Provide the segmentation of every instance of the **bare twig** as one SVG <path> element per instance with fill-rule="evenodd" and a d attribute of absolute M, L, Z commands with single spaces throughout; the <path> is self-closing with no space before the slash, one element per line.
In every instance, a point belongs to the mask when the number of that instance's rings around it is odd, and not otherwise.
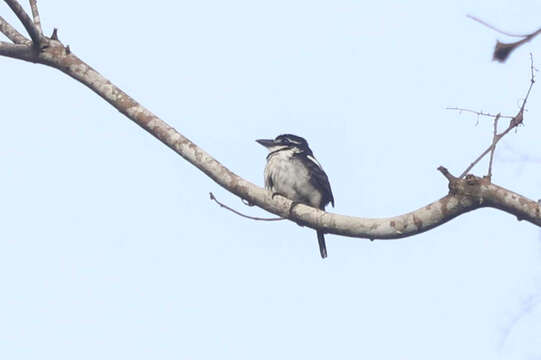
<path fill-rule="evenodd" d="M 472 15 L 467 15 L 467 17 L 497 32 L 506 36 L 513 37 L 519 37 L 523 38 L 528 36 L 528 34 L 515 34 L 506 32 L 499 29 L 476 17 Z"/>
<path fill-rule="evenodd" d="M 496 142 L 498 141 L 498 136 L 497 131 L 498 125 L 498 121 L 500 117 L 499 113 L 494 120 L 493 139 L 492 145 L 491 147 L 489 164 L 488 175 L 487 175 L 489 180 L 493 179 L 492 178 L 492 170 L 494 154 L 496 146 Z"/>
<path fill-rule="evenodd" d="M 33 47 L 37 50 L 39 50 L 40 44 L 40 33 L 38 29 L 34 24 L 32 20 L 26 12 L 19 3 L 18 1 L 14 0 L 4 0 L 7 4 L 12 10 L 23 24 L 23 25 L 30 36 L 33 43 Z"/>
<path fill-rule="evenodd" d="M 484 151 L 476 160 L 469 165 L 459 177 L 460 179 L 464 178 L 464 176 L 468 174 L 468 173 L 483 157 L 487 154 L 488 154 L 491 148 L 490 146 L 489 148 Z"/>
<path fill-rule="evenodd" d="M 32 12 L 33 18 L 34 23 L 40 34 L 43 34 L 43 31 L 41 26 L 39 13 L 37 4 L 37 0 L 29 0 Z"/>
<path fill-rule="evenodd" d="M 506 130 L 499 134 L 496 133 L 497 121 L 499 118 L 504 117 L 499 114 L 496 115 L 495 119 L 493 140 L 491 145 L 473 162 L 470 165 L 460 176 L 459 178 L 463 178 L 482 158 L 490 152 L 493 152 L 497 143 L 508 133 L 512 130 L 516 128 L 523 123 L 525 108 L 527 102 L 534 84 L 535 84 L 535 68 L 533 64 L 533 57 L 530 53 L 531 64 L 530 69 L 531 70 L 530 85 L 526 95 L 517 114 L 513 117 L 512 117 Z M 493 154 L 492 153 L 489 168 L 489 177 L 491 176 L 492 158 Z"/>
<path fill-rule="evenodd" d="M 466 112 L 473 113 L 479 116 L 482 116 L 494 118 L 498 117 L 501 118 L 507 118 L 511 119 L 515 116 L 504 115 L 498 114 L 492 114 L 481 111 L 478 111 L 464 108 L 452 107 L 447 107 L 446 110 L 455 110 L 460 112 Z"/>
<path fill-rule="evenodd" d="M 212 200 L 222 207 L 238 215 L 252 220 L 261 221 L 274 221 L 287 220 L 284 218 L 266 218 L 254 217 L 243 214 L 238 211 L 233 209 L 217 200 L 212 192 L 209 192 L 210 198 Z"/>
<path fill-rule="evenodd" d="M 530 86 L 528 90 L 525 98 L 523 102 L 521 107 L 521 111 L 524 111 L 525 105 L 528 98 L 530 94 L 532 88 L 535 83 L 535 74 L 537 70 L 534 66 L 533 54 L 530 51 L 530 69 L 531 73 L 530 82 Z"/>
<path fill-rule="evenodd" d="M 523 122 L 523 110 L 521 109 L 517 115 L 511 120 L 508 127 L 505 131 L 500 134 L 497 134 L 495 138 L 493 139 L 493 143 L 473 162 L 468 167 L 460 176 L 459 178 L 464 178 L 473 167 L 485 156 L 490 152 L 492 148 L 496 146 L 496 145 L 504 136 Z"/>

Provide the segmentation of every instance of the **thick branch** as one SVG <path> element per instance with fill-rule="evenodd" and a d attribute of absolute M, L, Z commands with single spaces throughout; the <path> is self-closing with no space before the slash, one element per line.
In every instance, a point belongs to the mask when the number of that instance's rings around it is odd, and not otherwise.
<path fill-rule="evenodd" d="M 325 231 L 341 235 L 374 239 L 394 239 L 412 236 L 431 229 L 444 223 L 462 214 L 479 208 L 488 207 L 496 208 L 515 215 L 520 220 L 525 220 L 541 227 L 541 208 L 539 204 L 515 193 L 491 183 L 487 180 L 469 175 L 464 179 L 450 177 L 450 194 L 441 199 L 415 211 L 392 218 L 374 219 L 363 219 L 325 213 L 317 214 L 315 218 L 304 213 L 299 214 L 303 220 L 316 220 Z M 298 206 L 293 210 L 304 211 L 305 207 Z"/>
<path fill-rule="evenodd" d="M 469 176 L 464 179 L 459 179 L 449 176 L 451 193 L 443 198 L 418 210 L 397 217 L 378 219 L 369 219 L 328 213 L 300 204 L 289 213 L 291 201 L 282 197 L 273 198 L 271 193 L 243 179 L 229 170 L 203 150 L 156 116 L 71 53 L 67 52 L 63 45 L 57 41 L 49 41 L 49 46 L 33 58 L 24 51 L 20 45 L 11 45 L 10 51 L 17 53 L 15 57 L 29 61 L 35 61 L 59 69 L 87 86 L 125 115 L 161 141 L 206 174 L 221 186 L 242 198 L 281 217 L 301 222 L 312 228 L 318 228 L 330 233 L 348 236 L 375 239 L 394 239 L 410 236 L 426 231 L 444 223 L 461 214 L 482 207 L 492 207 L 500 209 L 541 227 L 540 209 L 538 204 L 519 195 L 475 177 Z M 7 50 L 4 55 L 10 56 Z M 3 44 L 0 49 L 5 48 Z"/>
<path fill-rule="evenodd" d="M 395 239 L 414 235 L 426 231 L 444 223 L 463 213 L 482 207 L 494 207 L 515 215 L 536 225 L 541 226 L 540 207 L 537 203 L 512 192 L 492 184 L 487 180 L 468 175 L 465 179 L 456 178 L 443 168 L 439 168 L 449 181 L 450 194 L 443 198 L 418 210 L 403 215 L 390 218 L 369 219 L 328 213 L 300 204 L 290 211 L 292 204 L 290 200 L 279 196 L 273 198 L 272 193 L 245 180 L 229 170 L 202 149 L 134 100 L 92 68 L 77 57 L 57 40 L 43 37 L 41 41 L 47 42 L 40 52 L 33 51 L 32 46 L 0 42 L 0 55 L 43 64 L 60 70 L 88 87 L 126 116 L 158 139 L 207 175 L 221 186 L 245 200 L 283 218 L 288 218 L 312 228 L 339 235 L 373 239 Z M 522 121 L 522 116 L 515 116 L 512 120 L 509 129 L 515 126 Z M 18 16 L 26 23 L 25 18 L 19 10 Z M 5 0 L 9 3 L 19 4 L 13 1 Z"/>
<path fill-rule="evenodd" d="M 1 32 L 9 39 L 16 44 L 30 44 L 30 41 L 27 39 L 14 28 L 4 19 L 0 16 L 0 32 Z"/>
<path fill-rule="evenodd" d="M 7 4 L 12 10 L 23 24 L 23 25 L 30 36 L 32 40 L 33 44 L 36 49 L 39 49 L 40 45 L 40 33 L 38 29 L 29 16 L 19 3 L 15 0 L 4 0 Z"/>
<path fill-rule="evenodd" d="M 0 42 L 0 55 L 15 58 L 22 60 L 29 61 L 33 61 L 35 53 L 31 46 L 27 45 L 13 44 L 5 42 Z"/>

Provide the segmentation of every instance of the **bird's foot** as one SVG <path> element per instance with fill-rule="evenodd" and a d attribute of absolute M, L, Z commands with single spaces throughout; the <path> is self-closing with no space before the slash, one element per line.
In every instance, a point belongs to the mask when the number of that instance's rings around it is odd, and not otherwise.
<path fill-rule="evenodd" d="M 289 209 L 288 214 L 289 219 L 293 214 L 292 212 L 295 207 L 300 204 L 303 204 L 300 202 L 296 201 L 292 201 L 292 203 Z M 281 196 L 285 198 L 288 198 L 283 194 L 278 192 L 274 192 L 272 195 L 272 199 L 274 199 L 275 196 Z M 298 225 L 303 227 L 305 226 L 305 222 L 297 220 L 294 220 Z"/>
<path fill-rule="evenodd" d="M 277 192 L 273 192 L 271 197 L 273 200 L 275 196 L 280 196 L 286 198 L 287 198 L 284 194 Z"/>
<path fill-rule="evenodd" d="M 292 212 L 295 207 L 300 204 L 302 204 L 302 203 L 297 201 L 293 201 L 289 209 L 289 217 L 291 217 L 293 215 Z M 299 226 L 304 227 L 306 223 L 302 221 L 298 220 L 295 220 L 295 221 Z"/>
<path fill-rule="evenodd" d="M 289 209 L 289 214 L 290 218 L 293 214 L 292 215 L 293 210 L 297 205 L 301 204 L 300 202 L 296 201 L 292 201 L 292 203 Z"/>

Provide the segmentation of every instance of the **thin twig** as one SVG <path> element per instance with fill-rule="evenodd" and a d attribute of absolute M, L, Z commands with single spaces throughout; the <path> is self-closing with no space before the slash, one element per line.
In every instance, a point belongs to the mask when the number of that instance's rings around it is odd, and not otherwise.
<path fill-rule="evenodd" d="M 499 29 L 476 17 L 472 15 L 467 15 L 468 18 L 470 18 L 475 21 L 501 34 L 511 37 L 519 37 L 523 38 L 528 36 L 530 34 L 515 34 L 506 32 Z"/>
<path fill-rule="evenodd" d="M 40 47 L 40 34 L 38 28 L 34 24 L 32 20 L 26 12 L 19 3 L 18 1 L 14 0 L 4 0 L 16 15 L 22 23 L 31 38 L 33 43 L 33 47 L 38 51 Z"/>
<path fill-rule="evenodd" d="M 14 28 L 3 18 L 0 15 L 0 32 L 4 34 L 11 41 L 16 44 L 28 44 L 31 42 L 21 34 Z"/>
<path fill-rule="evenodd" d="M 492 147 L 496 145 L 504 136 L 523 122 L 523 110 L 521 109 L 517 115 L 511 120 L 507 129 L 496 137 L 496 139 L 491 146 L 490 146 L 473 162 L 470 165 L 460 176 L 459 178 L 464 178 L 473 167 L 486 155 L 491 151 Z"/>
<path fill-rule="evenodd" d="M 463 178 L 483 157 L 489 153 L 504 136 L 512 130 L 516 128 L 523 123 L 525 107 L 534 84 L 535 84 L 535 68 L 533 64 L 533 57 L 530 53 L 531 64 L 530 68 L 531 72 L 530 85 L 528 89 L 527 93 L 517 114 L 512 118 L 506 130 L 501 133 L 494 136 L 492 144 L 473 162 L 470 165 L 460 176 L 459 178 Z M 489 167 L 489 176 L 491 171 Z M 503 116 L 497 116 L 498 118 Z"/>
<path fill-rule="evenodd" d="M 43 31 L 41 26 L 39 13 L 37 4 L 37 0 L 29 0 L 32 12 L 33 18 L 34 23 L 38 30 L 40 34 L 43 34 Z"/>
<path fill-rule="evenodd" d="M 464 108 L 452 107 L 447 107 L 446 110 L 455 110 L 461 112 L 466 112 L 473 113 L 479 116 L 482 116 L 494 118 L 498 117 L 501 118 L 507 118 L 511 119 L 515 117 L 514 116 L 495 114 L 486 113 L 482 111 L 478 111 Z"/>
<path fill-rule="evenodd" d="M 531 61 L 530 67 L 531 75 L 530 82 L 530 86 L 528 90 L 524 101 L 522 105 L 521 110 L 523 111 L 525 107 L 526 101 L 528 98 L 530 94 L 532 88 L 535 83 L 535 73 L 537 70 L 534 66 L 533 54 L 530 51 L 530 63 Z"/>
<path fill-rule="evenodd" d="M 484 151 L 475 161 L 471 163 L 468 167 L 459 177 L 460 179 L 464 178 L 465 174 L 466 176 L 472 168 L 487 154 L 488 154 L 491 148 L 490 146 L 489 148 Z"/>
<path fill-rule="evenodd" d="M 497 129 L 498 127 L 498 121 L 500 117 L 499 113 L 498 116 L 494 119 L 493 140 L 490 153 L 489 167 L 488 172 L 488 178 L 491 182 L 492 178 L 492 170 L 494 154 L 496 146 L 496 143 L 498 139 Z"/>
<path fill-rule="evenodd" d="M 212 200 L 222 207 L 238 215 L 252 220 L 261 221 L 272 221 L 287 220 L 284 218 L 266 218 L 254 217 L 243 214 L 238 211 L 233 209 L 217 200 L 212 192 L 209 192 L 210 198 Z"/>

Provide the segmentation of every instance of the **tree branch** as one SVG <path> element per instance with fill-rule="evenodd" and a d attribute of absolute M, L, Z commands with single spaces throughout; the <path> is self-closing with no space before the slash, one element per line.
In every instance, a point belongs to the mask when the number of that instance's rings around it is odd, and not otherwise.
<path fill-rule="evenodd" d="M 290 211 L 293 202 L 283 197 L 273 197 L 271 192 L 257 186 L 235 174 L 194 143 L 133 99 L 91 67 L 65 48 L 61 42 L 43 37 L 47 44 L 40 52 L 31 51 L 32 46 L 0 43 L 0 55 L 43 64 L 57 69 L 85 85 L 127 117 L 154 136 L 227 190 L 247 201 L 283 218 L 287 218 L 312 228 L 339 235 L 372 239 L 393 239 L 407 237 L 427 231 L 448 221 L 461 214 L 483 207 L 493 207 L 512 214 L 519 218 L 541 227 L 540 204 L 493 184 L 486 180 L 469 175 L 464 179 L 456 178 L 443 168 L 439 169 L 449 180 L 449 194 L 443 198 L 413 212 L 390 218 L 372 219 L 355 217 L 329 213 L 301 204 L 297 205 Z M 516 116 L 510 122 L 520 123 Z"/>
<path fill-rule="evenodd" d="M 520 46 L 531 40 L 535 37 L 541 33 L 541 28 L 531 33 L 527 34 L 513 34 L 505 32 L 493 26 L 478 18 L 468 14 L 468 17 L 495 31 L 510 37 L 521 37 L 522 39 L 512 43 L 503 43 L 498 40 L 493 53 L 493 60 L 496 60 L 500 62 L 505 62 L 511 53 L 513 51 Z"/>
<path fill-rule="evenodd" d="M 10 40 L 14 43 L 17 44 L 30 44 L 31 42 L 21 34 L 6 21 L 0 15 L 0 32 L 1 32 Z"/>
<path fill-rule="evenodd" d="M 466 16 L 477 22 L 497 32 L 506 36 L 513 37 L 519 37 L 521 38 L 526 37 L 530 34 L 516 34 L 503 31 L 499 29 L 492 25 L 491 25 L 484 21 L 472 15 L 468 15 Z"/>
<path fill-rule="evenodd" d="M 258 221 L 276 221 L 287 220 L 284 218 L 265 218 L 250 216 L 242 213 L 224 204 L 218 200 L 216 198 L 212 192 L 210 192 L 209 195 L 210 196 L 210 200 L 215 201 L 219 206 L 228 210 L 242 217 L 253 220 Z"/>
<path fill-rule="evenodd" d="M 523 39 L 516 42 L 510 43 L 505 43 L 497 41 L 493 54 L 493 60 L 496 60 L 500 62 L 505 62 L 513 50 L 528 42 L 541 33 L 541 28 L 530 34 Z"/>
<path fill-rule="evenodd" d="M 14 0 L 4 0 L 16 15 L 22 23 L 32 40 L 34 48 L 39 50 L 40 46 L 40 32 L 29 16 L 19 3 L 18 1 Z"/>
<path fill-rule="evenodd" d="M 505 118 L 512 119 L 514 116 L 487 113 L 482 111 L 478 111 L 470 109 L 455 107 L 447 107 L 446 110 L 455 110 L 460 112 L 458 113 L 466 112 L 473 113 L 479 116 L 483 116 L 495 118 L 498 116 L 500 118 Z"/>
<path fill-rule="evenodd" d="M 28 45 L 14 44 L 9 43 L 5 42 L 0 42 L 0 55 L 18 59 L 33 62 L 35 52 L 34 52 L 32 47 Z"/>
<path fill-rule="evenodd" d="M 485 116 L 494 117 L 494 121 L 493 140 L 491 145 L 473 162 L 464 171 L 459 177 L 462 178 L 486 155 L 490 152 L 491 153 L 487 178 L 490 180 L 492 173 L 493 156 L 497 143 L 507 134 L 513 129 L 523 124 L 525 107 L 534 84 L 535 84 L 535 69 L 533 63 L 533 57 L 530 53 L 531 66 L 530 67 L 531 74 L 530 79 L 530 84 L 526 95 L 517 114 L 513 117 L 505 116 L 501 116 L 501 114 L 493 115 L 481 112 L 477 112 L 477 116 Z M 511 118 L 507 129 L 500 134 L 497 133 L 498 120 L 502 117 Z M 447 108 L 462 111 L 467 111 L 474 112 L 474 111 L 456 108 Z"/>
<path fill-rule="evenodd" d="M 490 153 L 489 167 L 487 176 L 490 182 L 492 178 L 492 169 L 495 150 L 497 141 L 499 140 L 499 136 L 497 133 L 498 125 L 498 121 L 500 117 L 499 113 L 494 120 L 493 131 L 493 140 Z"/>
<path fill-rule="evenodd" d="M 41 25 L 39 13 L 37 4 L 37 0 L 29 0 L 33 17 L 33 20 L 34 24 L 39 32 L 39 34 L 43 34 L 43 31 Z"/>

